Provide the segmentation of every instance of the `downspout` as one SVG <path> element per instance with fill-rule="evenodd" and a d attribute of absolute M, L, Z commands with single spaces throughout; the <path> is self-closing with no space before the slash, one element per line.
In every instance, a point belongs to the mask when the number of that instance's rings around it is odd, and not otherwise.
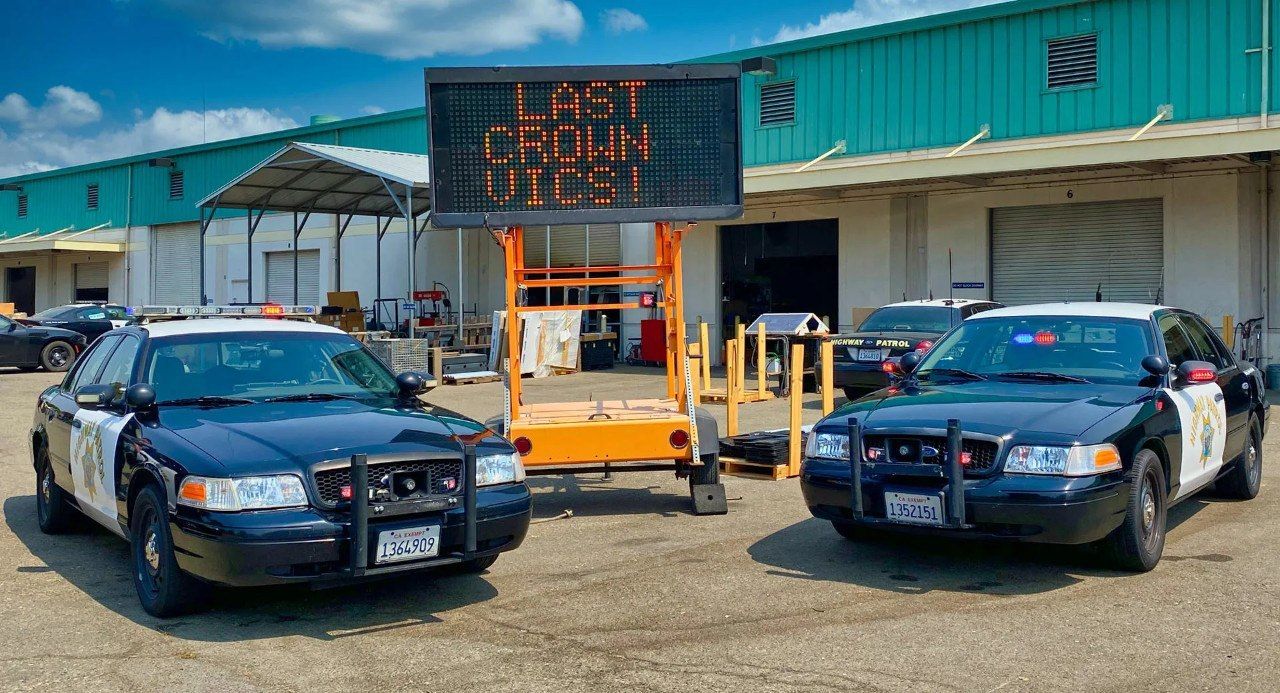
<path fill-rule="evenodd" d="M 126 275 L 124 304 L 129 305 L 131 301 L 131 228 L 133 196 L 133 164 L 128 164 L 127 169 L 127 180 L 125 226 L 126 233 L 124 246 L 125 250 L 125 267 Z"/>
<path fill-rule="evenodd" d="M 1271 0 L 1261 0 L 1262 4 L 1261 37 L 1261 92 L 1260 123 L 1262 128 L 1268 128 L 1269 110 L 1269 83 L 1271 42 L 1270 37 L 1270 10 Z"/>

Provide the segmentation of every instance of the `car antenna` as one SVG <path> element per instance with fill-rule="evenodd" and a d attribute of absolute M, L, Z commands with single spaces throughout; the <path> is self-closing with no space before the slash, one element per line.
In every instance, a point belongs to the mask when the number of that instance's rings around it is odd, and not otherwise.
<path fill-rule="evenodd" d="M 1164 268 L 1162 264 L 1161 270 L 1160 279 L 1157 289 L 1155 299 L 1155 304 L 1160 306 L 1163 302 L 1164 276 Z"/>
<path fill-rule="evenodd" d="M 1100 281 L 1096 288 L 1095 298 L 1095 302 L 1099 303 L 1103 302 L 1102 285 Z"/>

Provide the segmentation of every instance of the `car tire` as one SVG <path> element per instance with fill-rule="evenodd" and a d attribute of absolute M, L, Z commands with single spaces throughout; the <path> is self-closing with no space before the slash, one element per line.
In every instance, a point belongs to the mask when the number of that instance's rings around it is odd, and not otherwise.
<path fill-rule="evenodd" d="M 842 389 L 843 393 L 847 400 L 853 401 L 861 397 L 861 391 L 854 388 L 846 387 Z"/>
<path fill-rule="evenodd" d="M 1146 572 L 1154 568 L 1162 556 L 1165 539 L 1167 512 L 1167 494 L 1165 476 L 1159 455 L 1149 449 L 1142 449 L 1136 456 L 1125 477 L 1130 493 L 1126 514 L 1120 526 L 1100 543 L 1107 564 L 1117 569 L 1134 572 Z"/>
<path fill-rule="evenodd" d="M 720 470 L 718 454 L 701 455 L 702 466 L 689 466 L 690 474 L 689 481 L 691 488 L 696 485 L 712 484 L 716 484 L 720 483 Z"/>
<path fill-rule="evenodd" d="M 55 339 L 44 346 L 40 354 L 40 364 L 46 371 L 55 372 L 64 372 L 75 362 L 75 350 L 70 343 Z"/>
<path fill-rule="evenodd" d="M 52 465 L 44 445 L 36 447 L 36 497 L 38 526 L 44 534 L 59 534 L 67 532 L 75 525 L 77 512 L 70 504 L 66 492 L 56 484 Z"/>
<path fill-rule="evenodd" d="M 875 530 L 867 526 L 852 522 L 836 520 L 832 522 L 833 527 L 838 534 L 845 539 L 851 541 L 868 541 L 876 538 L 877 534 Z"/>
<path fill-rule="evenodd" d="M 1250 500 L 1256 497 L 1260 490 L 1262 471 L 1261 432 L 1257 420 L 1251 420 L 1249 437 L 1244 451 L 1236 461 L 1232 469 L 1219 479 L 1216 486 L 1218 494 L 1228 498 L 1243 500 Z"/>
<path fill-rule="evenodd" d="M 155 617 L 166 618 L 192 612 L 206 605 L 206 598 L 210 588 L 208 584 L 198 580 L 181 570 L 174 554 L 166 504 L 155 486 L 150 484 L 138 494 L 130 512 L 130 533 L 133 581 L 141 604 L 145 611 Z"/>

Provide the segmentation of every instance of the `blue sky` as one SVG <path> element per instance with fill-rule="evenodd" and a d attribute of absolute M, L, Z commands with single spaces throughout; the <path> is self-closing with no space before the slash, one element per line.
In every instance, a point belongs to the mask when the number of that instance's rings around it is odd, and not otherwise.
<path fill-rule="evenodd" d="M 7 0 L 0 42 L 0 177 L 171 147 L 291 127 L 322 113 L 347 117 L 422 104 L 421 68 L 427 65 L 611 63 L 664 62 L 794 38 L 995 2 L 991 0 L 741 0 L 726 2 L 668 0 Z"/>

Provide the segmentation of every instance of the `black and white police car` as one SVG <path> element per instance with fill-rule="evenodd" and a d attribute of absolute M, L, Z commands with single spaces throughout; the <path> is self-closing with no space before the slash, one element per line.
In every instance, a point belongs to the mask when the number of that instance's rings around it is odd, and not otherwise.
<path fill-rule="evenodd" d="M 913 351 L 922 353 L 930 348 L 939 337 L 968 317 L 989 310 L 1002 307 L 999 303 L 985 300 L 948 298 L 898 302 L 875 309 L 853 332 L 833 336 L 833 382 L 851 400 L 867 393 L 887 386 L 895 376 L 894 370 L 900 357 Z"/>
<path fill-rule="evenodd" d="M 1098 543 L 1115 567 L 1143 572 L 1156 566 L 1164 548 L 1167 508 L 1216 482 L 1218 494 L 1248 500 L 1259 492 L 1262 470 L 1261 441 L 1267 429 L 1269 409 L 1260 372 L 1237 359 L 1200 317 L 1179 309 L 1138 304 L 1066 303 L 1003 308 L 975 314 L 951 330 L 925 354 L 909 353 L 901 359 L 903 381 L 840 408 L 817 424 L 808 439 L 801 477 L 804 498 L 814 516 L 830 521 L 841 535 L 854 539 L 869 527 L 936 533 L 951 537 L 976 537 L 1068 544 Z"/>
<path fill-rule="evenodd" d="M 40 394 L 30 435 L 36 477 L 38 524 L 47 533 L 60 532 L 81 513 L 130 541 L 134 582 L 142 605 L 152 615 L 167 616 L 203 607 L 208 584 L 243 586 L 304 582 L 332 583 L 409 570 L 446 566 L 478 573 L 524 540 L 532 502 L 520 458 L 509 442 L 475 421 L 419 400 L 424 377 L 413 372 L 396 375 L 360 343 L 339 330 L 306 321 L 233 316 L 305 317 L 317 313 L 316 307 L 208 307 L 144 308 L 134 314 L 142 323 L 111 331 L 92 344 L 63 381 Z M 213 317 L 154 321 L 194 313 Z"/>

